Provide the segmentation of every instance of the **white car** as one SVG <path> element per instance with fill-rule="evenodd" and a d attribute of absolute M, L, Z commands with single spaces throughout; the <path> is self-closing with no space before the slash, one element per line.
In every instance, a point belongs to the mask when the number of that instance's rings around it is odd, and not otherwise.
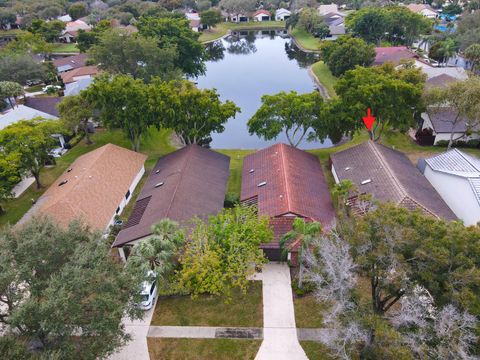
<path fill-rule="evenodd" d="M 155 300 L 157 296 L 158 292 L 158 290 L 156 284 L 156 279 L 152 279 L 154 280 L 144 281 L 142 284 L 142 289 L 140 293 L 141 298 L 141 302 L 138 305 L 139 308 L 143 310 L 148 310 L 152 308 L 155 303 Z M 151 275 L 150 272 L 149 275 Z"/>
<path fill-rule="evenodd" d="M 61 86 L 53 85 L 48 85 L 44 87 L 43 86 L 42 91 L 46 93 L 50 90 L 54 90 L 57 91 L 61 89 Z"/>

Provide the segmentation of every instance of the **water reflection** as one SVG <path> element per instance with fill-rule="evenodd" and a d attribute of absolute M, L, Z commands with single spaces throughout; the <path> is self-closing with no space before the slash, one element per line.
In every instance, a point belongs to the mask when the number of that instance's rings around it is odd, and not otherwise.
<path fill-rule="evenodd" d="M 297 48 L 285 30 L 249 31 L 238 31 L 223 39 L 209 44 L 205 47 L 209 56 L 206 74 L 196 80 L 200 88 L 216 88 L 221 96 L 222 100 L 232 100 L 240 107 L 242 112 L 234 119 L 230 119 L 225 126 L 225 131 L 220 134 L 212 134 L 212 140 L 211 147 L 216 148 L 238 148 L 249 149 L 262 148 L 277 142 L 287 142 L 286 137 L 282 134 L 274 141 L 266 141 L 254 135 L 249 135 L 247 126 L 247 122 L 260 106 L 262 95 L 294 90 L 300 93 L 310 92 L 316 89 L 307 71 L 308 67 L 318 60 L 318 55 L 303 52 Z M 306 149 L 331 146 L 331 141 L 327 139 L 324 143 L 304 141 L 300 147 Z"/>

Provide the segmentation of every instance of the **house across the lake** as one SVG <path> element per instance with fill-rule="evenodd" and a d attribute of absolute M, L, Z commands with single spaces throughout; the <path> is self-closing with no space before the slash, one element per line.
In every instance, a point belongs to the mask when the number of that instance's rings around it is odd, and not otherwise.
<path fill-rule="evenodd" d="M 284 21 L 288 19 L 291 15 L 291 12 L 288 10 L 283 8 L 279 8 L 281 9 L 276 10 L 275 15 L 275 20 L 278 21 Z"/>
<path fill-rule="evenodd" d="M 89 152 L 77 158 L 69 167 L 50 187 L 20 221 L 21 224 L 36 214 L 50 216 L 62 225 L 68 225 L 72 220 L 79 219 L 94 230 L 106 232 L 114 222 L 115 216 L 120 214 L 129 201 L 134 190 L 144 173 L 144 167 L 145 155 L 112 144 L 108 144 Z"/>
<path fill-rule="evenodd" d="M 252 16 L 253 20 L 256 21 L 270 21 L 272 15 L 269 11 L 262 9 L 255 11 Z"/>
<path fill-rule="evenodd" d="M 334 221 L 335 214 L 333 205 L 318 157 L 304 151 L 285 144 L 279 143 L 251 154 L 244 158 L 242 174 L 241 199 L 242 204 L 256 206 L 259 216 L 268 216 L 274 233 L 274 240 L 270 243 L 261 246 L 268 258 L 273 261 L 280 261 L 281 253 L 279 241 L 283 235 L 292 229 L 293 220 L 297 217 L 303 218 L 307 221 L 319 221 L 324 229 L 329 229 Z"/>
<path fill-rule="evenodd" d="M 186 225 L 195 217 L 206 217 L 217 213 L 223 208 L 229 172 L 229 157 L 214 151 L 195 145 L 190 145 L 160 158 L 150 174 L 137 199 L 129 219 L 118 235 L 113 245 L 119 249 L 120 255 L 125 260 L 131 247 L 152 234 L 152 226 L 164 219 L 170 219 Z"/>
<path fill-rule="evenodd" d="M 427 159 L 423 159 L 419 160 L 418 167 L 459 219 L 463 221 L 466 226 L 475 225 L 480 221 L 480 159 L 476 158 L 457 149 L 454 149 Z"/>
<path fill-rule="evenodd" d="M 56 66 L 58 74 L 59 73 L 61 73 L 72 70 L 77 68 L 86 66 L 87 54 L 83 53 L 84 54 L 81 54 L 70 56 L 60 58 L 53 60 L 54 65 Z"/>
<path fill-rule="evenodd" d="M 426 4 L 410 4 L 405 6 L 411 11 L 418 14 L 430 19 L 434 19 L 438 16 L 438 12 L 431 7 L 430 5 Z"/>
<path fill-rule="evenodd" d="M 343 180 L 350 179 L 356 186 L 359 194 L 370 194 L 375 199 L 382 202 L 391 202 L 410 209 L 419 209 L 423 212 L 434 217 L 449 220 L 457 219 L 455 215 L 429 182 L 411 162 L 405 154 L 369 140 L 361 144 L 331 155 L 332 173 L 337 184 Z M 366 210 L 357 200 L 357 195 L 353 195 L 347 202 L 355 212 L 361 214 Z"/>

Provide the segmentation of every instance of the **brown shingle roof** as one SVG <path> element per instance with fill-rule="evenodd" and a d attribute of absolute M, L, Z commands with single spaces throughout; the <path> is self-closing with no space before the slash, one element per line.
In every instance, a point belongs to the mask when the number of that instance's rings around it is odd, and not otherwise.
<path fill-rule="evenodd" d="M 256 197 L 259 214 L 274 217 L 293 215 L 321 222 L 325 226 L 330 226 L 334 218 L 334 209 L 318 158 L 304 151 L 285 144 L 280 143 L 246 156 L 243 162 L 241 200 L 244 201 Z M 263 182 L 267 183 L 263 186 L 257 186 Z"/>
<path fill-rule="evenodd" d="M 398 46 L 394 47 L 375 47 L 376 56 L 373 63 L 375 65 L 380 65 L 385 63 L 390 62 L 396 65 L 400 64 L 401 60 L 410 59 L 419 59 L 419 56 L 414 53 L 404 46 Z"/>
<path fill-rule="evenodd" d="M 190 145 L 174 152 L 159 159 L 144 186 L 138 198 L 129 220 L 117 237 L 113 246 L 121 246 L 132 241 L 143 238 L 151 234 L 151 227 L 160 220 L 166 218 L 180 222 L 186 222 L 196 216 L 201 217 L 219 212 L 223 207 L 229 171 L 229 157 L 214 151 L 195 145 Z"/>
<path fill-rule="evenodd" d="M 438 87 L 443 88 L 447 87 L 448 85 L 449 84 L 453 82 L 458 81 L 456 78 L 447 74 L 441 74 L 431 78 L 426 81 L 426 88 Z"/>
<path fill-rule="evenodd" d="M 67 72 L 61 73 L 60 75 L 64 84 L 67 84 L 76 81 L 75 77 L 88 76 L 93 76 L 99 73 L 99 69 L 94 65 L 90 65 L 92 66 L 86 66 L 77 68 Z"/>
<path fill-rule="evenodd" d="M 428 181 L 403 153 L 370 141 L 330 155 L 338 180 L 350 179 L 356 184 L 360 192 L 371 194 L 379 201 L 395 203 L 411 209 L 418 208 L 431 215 L 449 220 L 457 219 L 453 213 Z M 369 180 L 368 184 L 360 184 Z"/>
<path fill-rule="evenodd" d="M 38 212 L 51 216 L 61 223 L 66 224 L 76 218 L 80 218 L 94 229 L 104 231 L 136 177 L 142 169 L 147 156 L 112 144 L 108 144 L 79 157 L 69 169 L 56 180 L 38 201 Z M 65 180 L 69 181 L 63 185 L 58 185 Z"/>

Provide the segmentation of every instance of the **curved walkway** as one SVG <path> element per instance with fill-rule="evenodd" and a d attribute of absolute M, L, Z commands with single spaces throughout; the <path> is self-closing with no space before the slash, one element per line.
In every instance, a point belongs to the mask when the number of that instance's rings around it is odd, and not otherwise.
<path fill-rule="evenodd" d="M 290 270 L 286 264 L 280 264 L 270 263 L 265 265 L 261 275 L 259 275 L 263 283 L 263 302 L 264 324 L 264 339 L 255 360 L 308 360 L 307 356 L 298 341 L 291 287 Z"/>

